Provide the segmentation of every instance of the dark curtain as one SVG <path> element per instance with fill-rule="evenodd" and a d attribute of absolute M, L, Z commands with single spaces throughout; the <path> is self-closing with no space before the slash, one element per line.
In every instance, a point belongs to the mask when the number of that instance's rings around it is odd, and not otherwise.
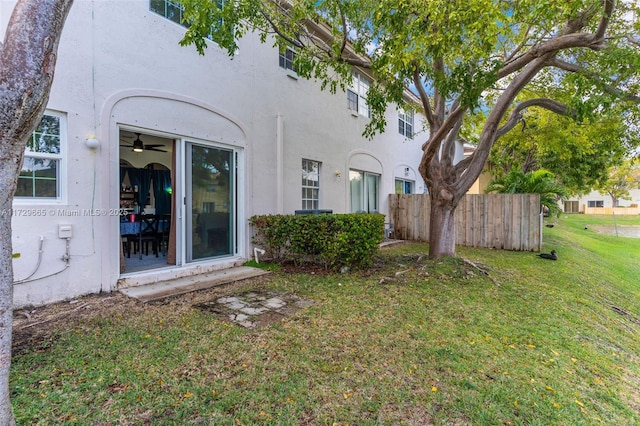
<path fill-rule="evenodd" d="M 122 186 L 123 183 L 127 172 L 127 168 L 125 167 L 120 167 L 120 185 Z"/>
<path fill-rule="evenodd" d="M 166 189 L 171 187 L 171 172 L 168 170 L 152 170 L 152 176 L 153 188 L 155 200 L 156 214 L 161 215 L 170 213 L 171 196 Z"/>
<path fill-rule="evenodd" d="M 147 203 L 151 182 L 151 170 L 146 169 L 130 168 L 125 168 L 127 174 L 132 187 L 138 186 L 137 200 L 136 201 L 142 210 Z"/>
<path fill-rule="evenodd" d="M 142 210 L 148 202 L 150 186 L 151 186 L 151 170 L 145 169 L 138 169 L 139 175 L 139 182 L 138 203 Z"/>
<path fill-rule="evenodd" d="M 131 168 L 129 167 L 124 169 L 129 178 L 130 186 L 131 184 L 132 189 L 137 186 L 139 190 L 140 186 L 140 176 L 139 169 L 135 168 Z M 134 200 L 139 203 L 138 199 Z"/>

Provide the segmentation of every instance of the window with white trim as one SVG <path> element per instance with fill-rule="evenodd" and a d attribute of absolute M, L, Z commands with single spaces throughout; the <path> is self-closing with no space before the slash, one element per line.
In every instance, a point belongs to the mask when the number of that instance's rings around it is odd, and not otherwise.
<path fill-rule="evenodd" d="M 402 179 L 396 178 L 395 181 L 395 193 L 398 194 L 411 194 L 413 193 L 414 183 L 413 181 Z"/>
<path fill-rule="evenodd" d="M 370 83 L 366 78 L 357 72 L 353 71 L 353 82 L 351 87 L 347 91 L 348 108 L 353 111 L 366 117 L 370 117 L 370 108 L 366 101 Z"/>
<path fill-rule="evenodd" d="M 409 110 L 410 111 L 398 110 L 398 125 L 399 133 L 411 139 L 413 138 L 414 119 L 414 115 L 413 111 Z"/>
<path fill-rule="evenodd" d="M 361 212 L 372 213 L 379 212 L 379 189 L 380 175 L 363 171 L 353 170 L 349 170 L 350 188 L 350 208 L 353 213 Z"/>
<path fill-rule="evenodd" d="M 604 201 L 602 200 L 589 200 L 588 202 L 588 206 L 589 208 L 593 208 L 604 207 Z"/>
<path fill-rule="evenodd" d="M 316 161 L 304 159 L 302 161 L 302 209 L 319 209 L 319 189 L 320 191 L 319 172 L 321 163 Z"/>
<path fill-rule="evenodd" d="M 61 198 L 61 173 L 63 165 L 64 143 L 66 136 L 66 120 L 63 114 L 51 112 L 46 112 L 27 143 L 25 151 L 23 165 L 19 174 L 15 197 L 21 199 L 44 199 L 55 200 Z"/>
<path fill-rule="evenodd" d="M 289 70 L 295 73 L 297 72 L 296 68 L 294 64 L 295 56 L 295 51 L 291 48 L 287 47 L 279 52 L 279 66 L 284 69 Z"/>
<path fill-rule="evenodd" d="M 179 1 L 171 0 L 150 0 L 150 10 L 180 25 L 184 27 L 189 27 L 189 23 L 183 21 L 184 13 L 184 6 Z M 224 4 L 224 0 L 216 0 L 217 7 L 221 9 Z"/>

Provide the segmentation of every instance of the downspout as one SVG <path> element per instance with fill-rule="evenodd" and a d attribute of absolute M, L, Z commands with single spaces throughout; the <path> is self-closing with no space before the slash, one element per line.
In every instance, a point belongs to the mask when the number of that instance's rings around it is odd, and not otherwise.
<path fill-rule="evenodd" d="M 279 113 L 276 117 L 276 168 L 277 190 L 277 204 L 276 208 L 278 214 L 284 214 L 284 146 L 283 123 L 283 116 Z"/>

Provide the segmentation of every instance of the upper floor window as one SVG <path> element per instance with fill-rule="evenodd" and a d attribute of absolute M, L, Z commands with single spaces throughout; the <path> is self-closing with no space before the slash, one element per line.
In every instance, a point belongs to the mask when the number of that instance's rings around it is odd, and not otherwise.
<path fill-rule="evenodd" d="M 161 15 L 170 20 L 178 24 L 185 26 L 183 22 L 183 15 L 184 7 L 180 3 L 176 1 L 166 0 L 150 0 L 150 10 Z"/>
<path fill-rule="evenodd" d="M 161 15 L 170 20 L 184 27 L 188 27 L 189 23 L 183 21 L 184 13 L 184 6 L 179 1 L 171 0 L 150 0 L 150 10 Z M 224 4 L 224 0 L 214 0 L 218 8 L 221 8 Z"/>
<path fill-rule="evenodd" d="M 348 108 L 353 111 L 357 112 L 357 113 L 366 117 L 370 117 L 370 108 L 366 101 L 370 83 L 367 79 L 357 72 L 353 72 L 353 82 L 351 87 L 347 91 Z"/>
<path fill-rule="evenodd" d="M 284 69 L 294 71 L 292 72 L 297 72 L 297 71 L 294 65 L 295 55 L 295 51 L 288 47 L 279 52 L 279 66 Z"/>
<path fill-rule="evenodd" d="M 66 133 L 66 122 L 63 114 L 50 112 L 46 112 L 27 143 L 23 165 L 18 177 L 17 189 L 14 196 L 18 198 L 57 199 L 61 198 L 61 174 Z"/>
<path fill-rule="evenodd" d="M 399 133 L 411 139 L 413 138 L 414 119 L 414 115 L 413 111 L 409 110 L 409 111 L 400 110 L 398 113 L 398 125 Z"/>
<path fill-rule="evenodd" d="M 319 209 L 319 192 L 320 188 L 319 175 L 320 163 L 316 161 L 302 159 L 302 209 Z"/>

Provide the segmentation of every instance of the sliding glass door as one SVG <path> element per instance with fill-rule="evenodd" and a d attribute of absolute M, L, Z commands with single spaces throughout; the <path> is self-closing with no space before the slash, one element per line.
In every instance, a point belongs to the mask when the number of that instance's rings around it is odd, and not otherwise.
<path fill-rule="evenodd" d="M 186 147 L 186 199 L 186 258 L 187 262 L 235 254 L 235 243 L 236 169 L 236 160 L 233 150 L 187 142 Z"/>
<path fill-rule="evenodd" d="M 380 176 L 376 174 L 354 170 L 349 170 L 350 188 L 350 206 L 351 212 L 365 212 L 370 213 L 379 212 L 379 184 Z"/>

